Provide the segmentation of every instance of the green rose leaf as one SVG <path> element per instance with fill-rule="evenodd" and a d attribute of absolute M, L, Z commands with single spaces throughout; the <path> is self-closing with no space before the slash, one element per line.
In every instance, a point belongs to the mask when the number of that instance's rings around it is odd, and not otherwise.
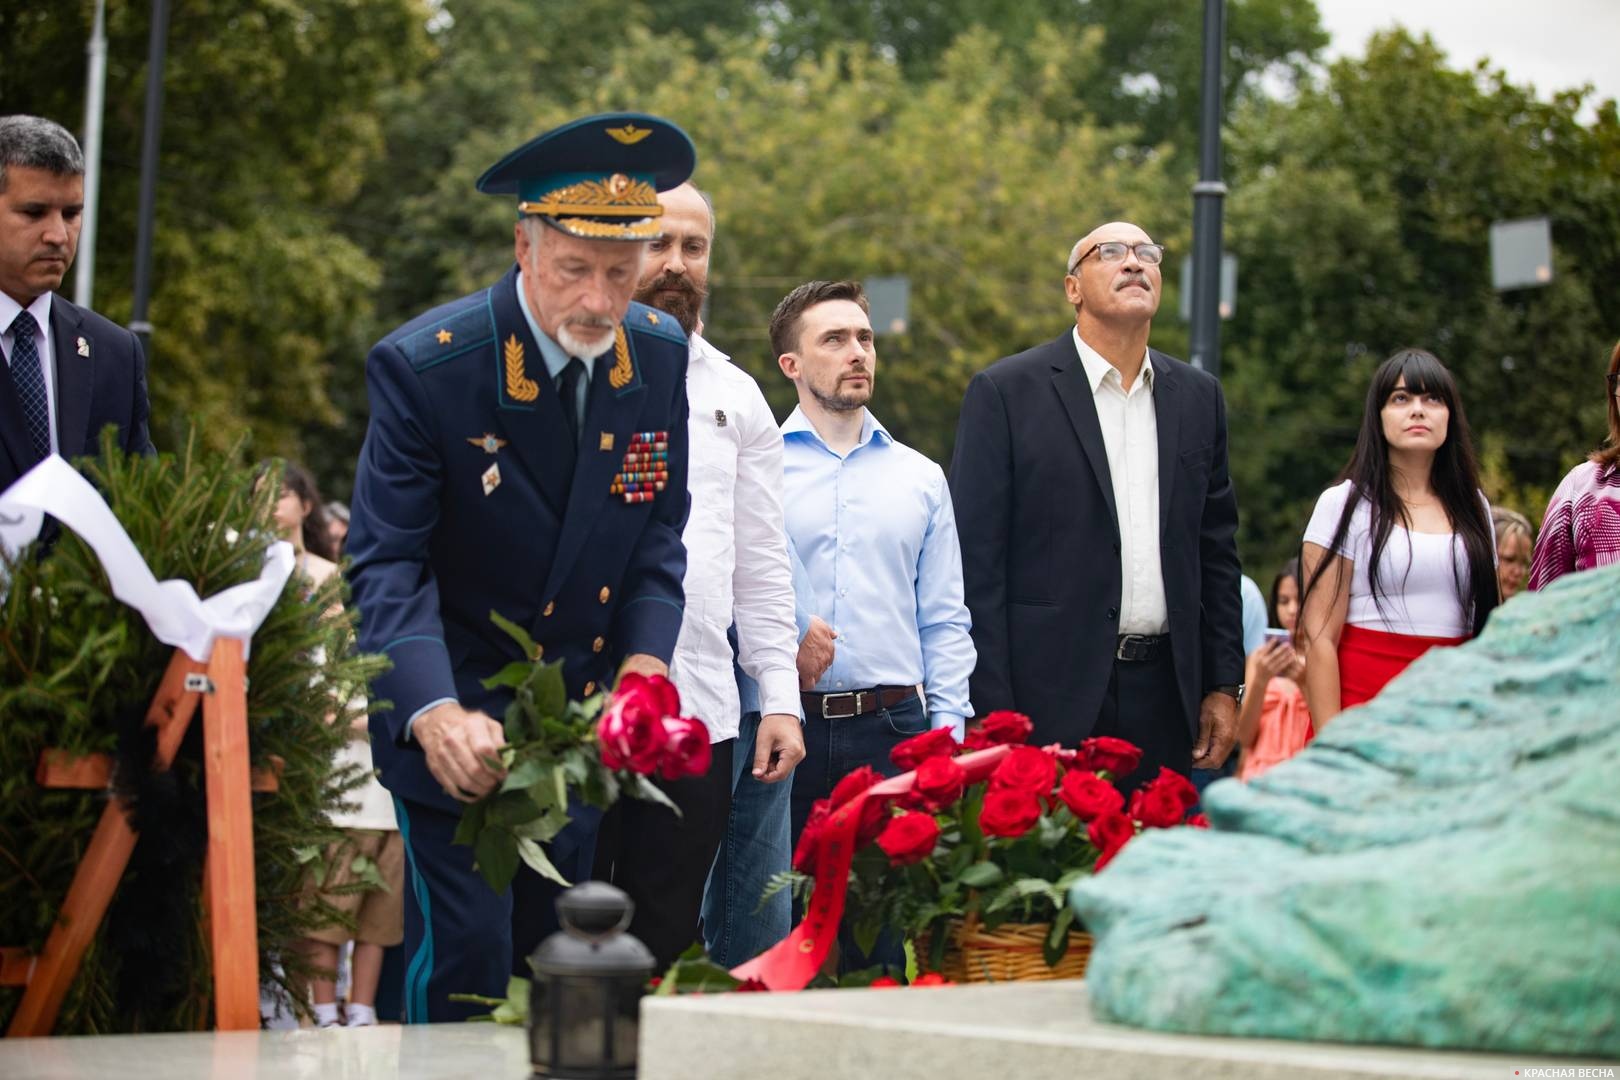
<path fill-rule="evenodd" d="M 514 837 L 516 855 L 527 865 L 542 876 L 566 888 L 572 884 L 557 869 L 551 861 L 538 841 L 525 837 Z M 514 862 L 513 873 L 517 870 Z"/>
<path fill-rule="evenodd" d="M 479 832 L 474 848 L 475 860 L 479 871 L 489 885 L 498 892 L 505 892 L 516 873 L 519 863 L 519 841 L 511 832 L 502 827 L 490 826 Z M 557 874 L 553 867 L 552 874 Z"/>
<path fill-rule="evenodd" d="M 973 888 L 984 888 L 998 883 L 1004 878 L 1004 872 L 999 866 L 989 862 L 980 862 L 969 866 L 960 873 L 959 878 L 963 884 Z"/>

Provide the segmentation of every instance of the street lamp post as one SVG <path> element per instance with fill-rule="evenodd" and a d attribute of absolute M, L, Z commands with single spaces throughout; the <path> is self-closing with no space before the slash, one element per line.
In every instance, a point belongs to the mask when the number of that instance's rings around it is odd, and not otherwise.
<path fill-rule="evenodd" d="M 1219 305 L 1222 247 L 1222 206 L 1227 189 L 1221 178 L 1221 122 L 1223 110 L 1223 63 L 1225 0 L 1205 0 L 1203 30 L 1204 61 L 1201 101 L 1200 172 L 1194 188 L 1193 271 L 1191 316 L 1191 363 L 1219 377 Z"/>
<path fill-rule="evenodd" d="M 151 270 L 159 141 L 163 95 L 163 81 L 169 13 L 168 0 L 153 0 L 149 46 L 141 161 L 141 176 L 138 211 L 135 276 L 130 329 L 138 336 L 149 359 L 152 326 L 147 317 L 151 286 Z"/>

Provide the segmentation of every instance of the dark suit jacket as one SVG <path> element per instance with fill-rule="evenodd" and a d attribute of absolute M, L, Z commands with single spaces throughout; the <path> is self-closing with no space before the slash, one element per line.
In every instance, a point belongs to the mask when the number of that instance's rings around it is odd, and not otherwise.
<path fill-rule="evenodd" d="M 595 360 L 576 466 L 568 471 L 567 431 L 556 391 L 516 299 L 516 268 L 493 286 L 431 311 L 386 336 L 371 351 L 366 365 L 371 415 L 357 470 L 347 551 L 362 650 L 388 654 L 395 666 L 374 683 L 374 696 L 393 705 L 370 720 L 373 754 L 384 785 L 399 796 L 460 813 L 432 778 L 419 747 L 405 739 L 405 723 L 424 706 L 445 697 L 501 718 L 511 692 L 480 685 L 522 652 L 489 618 L 492 610 L 528 629 L 548 660 L 562 659 L 569 696 L 580 698 L 608 685 L 622 656 L 639 652 L 670 659 L 683 617 L 685 553 L 680 536 L 687 514 L 687 338 L 673 317 L 633 303 L 625 321 L 629 368 L 614 378 L 614 350 Z M 669 481 L 649 502 L 629 503 L 609 490 L 635 432 L 667 432 Z M 497 467 L 500 483 L 487 493 L 481 477 Z M 486 434 L 503 443 L 490 452 L 481 444 Z"/>
<path fill-rule="evenodd" d="M 978 659 L 970 692 L 977 714 L 1012 708 L 1030 715 L 1036 728 L 1031 743 L 1076 743 L 1095 725 L 1114 661 L 1122 591 L 1118 522 L 1106 453 L 1093 396 L 1070 331 L 1060 338 L 998 362 L 971 379 L 961 413 L 950 479 L 962 550 L 965 589 Z M 1188 726 L 1196 739 L 1199 701 L 1213 686 L 1243 682 L 1236 503 L 1228 472 L 1224 400 L 1216 378 L 1151 349 L 1158 440 L 1161 562 L 1178 690 Z"/>
<path fill-rule="evenodd" d="M 148 429 L 148 402 L 145 359 L 138 338 L 130 331 L 57 295 L 52 298 L 50 323 L 56 390 L 56 429 L 60 455 L 67 459 L 98 454 L 100 433 L 108 424 L 117 425 L 119 446 L 130 453 L 152 453 Z M 10 380 L 9 366 L 0 362 L 0 481 L 2 491 L 36 464 L 20 404 Z"/>

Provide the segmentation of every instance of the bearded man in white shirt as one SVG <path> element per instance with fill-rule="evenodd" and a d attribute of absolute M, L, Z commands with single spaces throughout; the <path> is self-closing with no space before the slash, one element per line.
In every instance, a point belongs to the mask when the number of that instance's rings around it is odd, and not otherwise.
<path fill-rule="evenodd" d="M 782 510 L 782 437 L 757 383 L 702 337 L 700 319 L 715 225 L 707 197 L 689 183 L 660 194 L 663 234 L 651 242 L 636 299 L 672 315 L 687 333 L 691 511 L 682 538 L 687 551 L 685 616 L 669 671 L 687 713 L 707 723 L 715 751 L 706 777 L 659 783 L 683 812 L 679 818 L 657 805 L 626 799 L 613 808 L 599 835 L 596 872 L 628 892 L 636 904 L 631 931 L 650 947 L 662 971 L 697 937 L 706 879 L 730 823 L 733 788 L 741 783 L 782 784 L 805 753 L 798 709 L 797 624 Z M 738 633 L 737 662 L 760 686 L 760 716 L 744 731 L 728 633 L 734 622 Z M 786 798 L 778 800 L 785 823 Z"/>

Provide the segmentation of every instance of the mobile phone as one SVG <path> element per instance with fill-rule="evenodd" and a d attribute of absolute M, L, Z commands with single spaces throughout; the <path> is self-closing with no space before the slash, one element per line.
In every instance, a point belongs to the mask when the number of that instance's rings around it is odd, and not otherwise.
<path fill-rule="evenodd" d="M 1293 635 L 1291 631 L 1285 629 L 1273 628 L 1267 628 L 1265 632 L 1265 637 L 1266 641 L 1280 641 L 1291 644 Z"/>

